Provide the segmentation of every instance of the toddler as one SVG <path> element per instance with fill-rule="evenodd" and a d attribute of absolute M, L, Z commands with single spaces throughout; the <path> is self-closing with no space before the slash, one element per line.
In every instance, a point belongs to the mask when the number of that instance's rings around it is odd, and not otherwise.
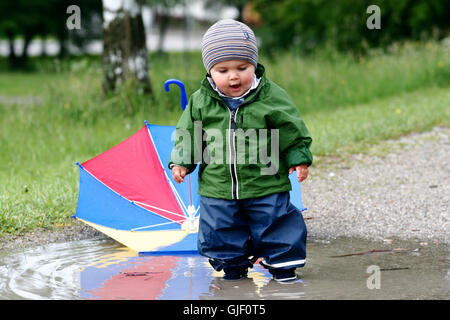
<path fill-rule="evenodd" d="M 288 175 L 296 171 L 299 183 L 308 177 L 308 167 L 312 162 L 312 156 L 309 149 L 312 139 L 298 111 L 286 92 L 266 77 L 264 66 L 258 63 L 258 52 L 255 34 L 246 24 L 229 19 L 217 21 L 208 29 L 202 40 L 202 58 L 207 74 L 200 87 L 192 96 L 177 125 L 175 145 L 169 164 L 175 181 L 179 183 L 200 164 L 199 171 L 200 216 L 198 240 L 199 253 L 209 258 L 210 263 L 216 271 L 224 270 L 224 280 L 237 280 L 246 276 L 248 270 L 259 257 L 263 258 L 260 263 L 269 270 L 275 280 L 284 283 L 295 281 L 296 277 L 295 269 L 305 264 L 307 231 L 300 210 L 290 203 L 289 191 L 292 187 Z"/>

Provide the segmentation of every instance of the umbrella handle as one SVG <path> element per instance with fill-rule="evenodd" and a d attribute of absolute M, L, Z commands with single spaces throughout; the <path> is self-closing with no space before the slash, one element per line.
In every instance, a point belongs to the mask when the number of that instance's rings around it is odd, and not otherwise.
<path fill-rule="evenodd" d="M 188 104 L 188 102 L 184 83 L 181 81 L 177 79 L 170 79 L 165 81 L 164 86 L 166 92 L 169 92 L 170 88 L 170 84 L 175 84 L 179 86 L 181 94 L 181 107 L 183 112 Z M 191 183 L 190 174 L 188 177 L 189 193 L 189 198 L 190 204 L 192 207 L 192 194 Z"/>
<path fill-rule="evenodd" d="M 181 95 L 181 107 L 183 111 L 184 111 L 188 103 L 187 97 L 184 84 L 183 83 L 183 82 L 177 79 L 170 79 L 166 81 L 165 80 L 164 87 L 166 92 L 169 92 L 170 88 L 169 89 L 170 84 L 175 84 L 179 86 L 180 87 Z"/>

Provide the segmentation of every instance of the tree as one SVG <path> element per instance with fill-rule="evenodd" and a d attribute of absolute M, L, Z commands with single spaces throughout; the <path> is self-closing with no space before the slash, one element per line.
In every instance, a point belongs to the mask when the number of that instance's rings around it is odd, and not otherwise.
<path fill-rule="evenodd" d="M 103 89 L 104 93 L 114 91 L 122 85 L 128 82 L 132 82 L 138 86 L 140 90 L 147 94 L 151 94 L 152 90 L 148 70 L 148 54 L 146 44 L 146 36 L 142 16 L 141 1 L 137 0 L 123 0 L 119 1 L 109 0 L 103 0 L 103 54 L 104 74 Z"/>

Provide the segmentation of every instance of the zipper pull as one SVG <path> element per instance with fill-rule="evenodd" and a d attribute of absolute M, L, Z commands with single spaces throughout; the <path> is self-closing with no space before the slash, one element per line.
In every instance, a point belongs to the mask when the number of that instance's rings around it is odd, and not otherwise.
<path fill-rule="evenodd" d="M 236 110 L 231 110 L 231 129 L 234 130 L 236 129 L 236 121 L 235 123 Z"/>
<path fill-rule="evenodd" d="M 234 109 L 232 110 L 231 111 L 231 118 L 234 123 L 235 121 L 236 110 Z"/>

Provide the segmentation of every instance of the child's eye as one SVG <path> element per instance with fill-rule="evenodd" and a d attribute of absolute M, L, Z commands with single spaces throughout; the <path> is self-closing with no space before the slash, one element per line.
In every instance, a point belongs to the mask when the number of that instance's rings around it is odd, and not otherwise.
<path fill-rule="evenodd" d="M 247 67 L 245 66 L 241 67 L 239 67 L 239 70 L 242 71 L 246 70 Z"/>

